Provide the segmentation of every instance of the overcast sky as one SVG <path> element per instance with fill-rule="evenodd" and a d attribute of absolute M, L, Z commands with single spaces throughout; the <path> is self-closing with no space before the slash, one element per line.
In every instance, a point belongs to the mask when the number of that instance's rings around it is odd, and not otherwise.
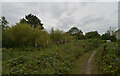
<path fill-rule="evenodd" d="M 53 26 L 55 29 L 59 29 L 62 30 L 67 31 L 72 27 L 74 26 L 77 27 L 85 33 L 86 32 L 93 31 L 97 31 L 102 34 L 103 33 L 105 33 L 110 26 L 114 29 L 116 29 L 118 26 L 118 3 L 116 2 L 18 2 L 2 2 L 2 16 L 5 16 L 8 21 L 9 21 L 10 25 L 13 25 L 18 22 L 22 18 L 26 15 L 30 13 L 36 15 L 41 21 L 44 25 L 48 32 Z"/>

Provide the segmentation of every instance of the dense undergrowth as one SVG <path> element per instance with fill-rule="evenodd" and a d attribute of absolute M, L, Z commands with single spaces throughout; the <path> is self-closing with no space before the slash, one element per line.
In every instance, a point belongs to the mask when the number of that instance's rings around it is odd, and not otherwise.
<path fill-rule="evenodd" d="M 120 53 L 119 51 L 118 44 L 115 42 L 105 43 L 107 42 L 103 39 L 104 40 L 100 40 L 100 34 L 99 36 L 97 32 L 93 32 L 87 33 L 82 39 L 83 34 L 79 32 L 78 33 L 74 35 L 70 35 L 70 34 L 71 33 L 58 30 L 50 29 L 52 30 L 48 33 L 45 29 L 43 30 L 42 31 L 40 26 L 38 26 L 34 28 L 29 25 L 30 24 L 22 23 L 18 23 L 14 26 L 13 26 L 6 28 L 2 30 L 2 46 L 3 44 L 2 53 L 2 74 L 64 74 L 71 73 L 73 70 L 74 65 L 74 61 L 86 52 L 98 48 L 96 56 L 96 60 L 99 67 L 104 73 L 111 74 L 118 74 L 120 71 L 120 56 L 119 58 Z M 101 47 L 98 46 L 102 43 Z"/>
<path fill-rule="evenodd" d="M 98 47 L 101 42 L 98 40 L 89 39 L 87 40 L 74 40 L 68 43 L 57 46 L 57 45 L 52 46 L 52 47 L 41 49 L 33 47 L 21 48 L 10 48 L 8 49 L 4 48 L 2 49 L 3 53 L 2 55 L 3 57 L 3 65 L 2 70 L 3 74 L 65 74 L 70 73 L 74 70 L 72 70 L 74 64 L 74 60 L 78 58 L 83 54 L 97 47 Z M 96 41 L 96 45 L 95 43 Z"/>
<path fill-rule="evenodd" d="M 107 42 L 109 43 L 105 43 L 105 44 L 100 46 L 97 50 L 96 59 L 98 66 L 98 68 L 106 74 L 120 75 L 120 47 L 119 49 L 120 43 L 118 42 Z"/>

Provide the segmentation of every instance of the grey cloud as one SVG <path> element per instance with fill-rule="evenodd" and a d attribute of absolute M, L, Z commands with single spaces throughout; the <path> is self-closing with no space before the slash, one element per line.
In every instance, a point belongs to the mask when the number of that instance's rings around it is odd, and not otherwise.
<path fill-rule="evenodd" d="M 91 30 L 96 30 L 100 33 L 106 32 L 107 28 L 109 28 L 111 26 L 115 28 L 117 27 L 117 3 L 97 2 L 91 3 L 93 2 L 19 2 L 21 3 L 15 2 L 6 2 L 8 3 L 3 3 L 2 7 L 3 9 L 3 14 L 7 19 L 10 23 L 12 25 L 13 25 L 26 15 L 30 13 L 37 15 L 40 19 L 44 25 L 44 26 L 48 31 L 53 27 L 57 29 L 57 28 L 61 30 L 67 31 L 73 26 L 75 26 L 79 28 L 84 32 L 93 31 Z"/>

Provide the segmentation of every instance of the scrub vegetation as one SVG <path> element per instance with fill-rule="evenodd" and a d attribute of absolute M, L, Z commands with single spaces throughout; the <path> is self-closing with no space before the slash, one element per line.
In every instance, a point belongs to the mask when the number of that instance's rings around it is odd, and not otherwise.
<path fill-rule="evenodd" d="M 66 32 L 60 30 L 56 30 L 52 27 L 50 32 L 46 31 L 42 23 L 38 17 L 34 15 L 30 14 L 29 14 L 24 17 L 26 18 L 21 19 L 19 23 L 17 23 L 13 26 L 8 26 L 8 21 L 4 18 L 6 17 L 1 17 L 0 24 L 2 26 L 1 31 L 2 29 L 2 74 L 52 74 L 71 74 L 75 73 L 79 74 L 81 73 L 85 73 L 85 71 L 81 71 L 81 67 L 82 69 L 86 68 L 81 65 L 86 64 L 87 60 L 93 51 L 94 49 L 96 52 L 94 59 L 92 63 L 96 64 L 97 69 L 101 71 L 105 74 L 108 74 L 119 75 L 120 71 L 120 50 L 118 47 L 118 42 L 119 42 L 114 34 L 111 35 L 109 31 L 102 35 L 101 35 L 96 31 L 92 31 L 88 32 L 84 35 L 82 31 L 76 27 L 72 27 L 71 29 Z M 111 40 L 111 42 L 106 42 L 106 40 Z"/>

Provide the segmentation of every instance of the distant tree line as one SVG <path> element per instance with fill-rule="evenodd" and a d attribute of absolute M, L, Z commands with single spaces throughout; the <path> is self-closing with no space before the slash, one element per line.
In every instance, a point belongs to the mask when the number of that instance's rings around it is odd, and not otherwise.
<path fill-rule="evenodd" d="M 3 47 L 13 47 L 28 46 L 32 46 L 44 48 L 44 47 L 48 47 L 55 44 L 55 45 L 59 46 L 57 45 L 62 44 L 69 42 L 73 39 L 81 40 L 84 39 L 92 39 L 92 38 L 96 39 L 107 40 L 116 41 L 116 36 L 114 35 L 110 35 L 109 31 L 101 36 L 97 31 L 93 31 L 85 33 L 85 36 L 82 31 L 76 27 L 72 27 L 68 32 L 61 31 L 59 30 L 55 30 L 52 28 L 50 33 L 46 32 L 41 21 L 37 16 L 30 14 L 24 16 L 26 17 L 19 20 L 21 21 L 15 25 L 10 27 L 8 26 L 9 22 L 8 22 L 3 15 L 3 18 L 2 16 L 0 20 L 0 24 L 2 27 L 2 43 Z"/>
<path fill-rule="evenodd" d="M 68 31 L 70 35 L 74 36 L 75 38 L 80 40 L 83 39 L 89 39 L 93 38 L 97 39 L 106 40 L 116 41 L 117 39 L 115 35 L 116 34 L 112 34 L 111 36 L 109 29 L 105 34 L 100 35 L 97 31 L 91 31 L 84 34 L 86 35 L 83 35 L 83 32 L 76 27 L 73 27 Z"/>

